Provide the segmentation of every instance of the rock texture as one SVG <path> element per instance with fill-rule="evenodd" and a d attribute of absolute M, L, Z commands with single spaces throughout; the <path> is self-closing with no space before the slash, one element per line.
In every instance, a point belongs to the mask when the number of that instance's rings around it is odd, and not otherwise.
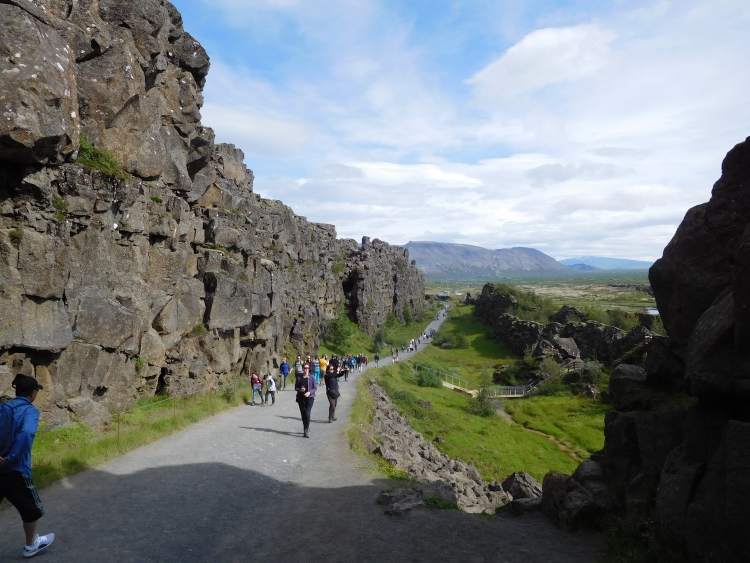
<path fill-rule="evenodd" d="M 549 355 L 561 363 L 582 358 L 595 359 L 606 365 L 641 358 L 655 333 L 643 326 L 637 326 L 627 332 L 615 327 L 587 320 L 584 312 L 565 305 L 552 318 L 552 322 L 546 325 L 537 322 L 521 320 L 513 315 L 516 298 L 499 292 L 493 284 L 485 284 L 480 295 L 476 299 L 475 314 L 494 329 L 494 338 L 508 346 L 515 354 L 522 355 L 528 347 L 537 359 Z"/>
<path fill-rule="evenodd" d="M 499 483 L 485 483 L 475 467 L 460 460 L 452 460 L 414 430 L 408 420 L 399 414 L 385 391 L 378 384 L 371 384 L 370 390 L 375 406 L 371 431 L 374 437 L 371 443 L 372 452 L 380 455 L 395 467 L 409 474 L 422 483 L 431 483 L 431 489 L 423 491 L 425 496 L 434 496 L 448 502 L 455 502 L 462 511 L 473 513 L 494 513 L 496 509 L 509 503 L 514 498 L 507 493 Z"/>
<path fill-rule="evenodd" d="M 654 517 L 661 539 L 685 554 L 690 562 L 737 563 L 750 560 L 750 402 L 750 274 L 750 138 L 732 149 L 723 162 L 721 178 L 714 185 L 711 200 L 688 211 L 676 234 L 650 272 L 650 279 L 668 338 L 653 338 L 644 367 L 620 365 L 611 377 L 610 390 L 616 409 L 605 417 L 605 449 L 581 465 L 572 477 L 550 474 L 544 479 L 544 511 L 566 528 L 587 522 L 598 511 L 619 510 L 631 517 Z M 578 485 L 589 491 L 581 497 Z"/>
<path fill-rule="evenodd" d="M 191 393 L 206 389 L 221 379 L 275 368 L 288 348 L 311 350 L 318 345 L 321 326 L 344 302 L 348 316 L 373 333 L 391 312 L 403 320 L 405 314 L 418 315 L 423 305 L 423 278 L 405 250 L 377 240 L 338 240 L 334 226 L 308 222 L 282 203 L 253 194 L 253 173 L 245 167 L 242 151 L 231 145 L 215 143 L 213 131 L 201 123 L 202 90 L 210 64 L 206 52 L 183 28 L 180 13 L 166 0 L 76 2 L 72 0 L 0 1 L 0 237 L 0 394 L 8 392 L 14 373 L 34 375 L 45 385 L 37 403 L 50 424 L 63 424 L 73 419 L 107 423 L 102 409 L 122 410 L 138 397 L 158 392 Z M 81 132 L 97 147 L 109 150 L 130 175 L 122 181 L 75 163 Z"/>

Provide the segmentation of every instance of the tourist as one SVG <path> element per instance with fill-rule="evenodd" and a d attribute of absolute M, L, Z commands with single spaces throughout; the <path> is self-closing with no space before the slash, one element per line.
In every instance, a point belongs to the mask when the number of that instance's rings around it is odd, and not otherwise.
<path fill-rule="evenodd" d="M 291 367 L 287 361 L 287 357 L 283 357 L 282 362 L 279 369 L 280 376 L 282 385 L 281 390 L 286 390 L 286 386 L 287 378 L 291 370 Z"/>
<path fill-rule="evenodd" d="M 52 532 L 41 536 L 36 533 L 38 521 L 44 515 L 44 510 L 31 476 L 31 451 L 39 420 L 39 410 L 32 405 L 42 387 L 35 378 L 23 375 L 17 375 L 12 384 L 16 393 L 16 398 L 0 405 L 0 503 L 5 497 L 16 508 L 22 518 L 25 535 L 24 557 L 32 557 L 49 547 L 56 537 Z"/>
<path fill-rule="evenodd" d="M 255 372 L 252 372 L 251 378 L 252 394 L 252 403 L 253 407 L 256 403 L 255 402 L 256 392 L 260 397 L 260 404 L 263 405 L 264 403 L 264 399 L 262 389 L 263 382 L 259 375 Z"/>
<path fill-rule="evenodd" d="M 346 383 L 348 381 L 349 369 L 350 365 L 348 359 L 344 359 L 341 363 L 340 366 L 340 370 Z"/>
<path fill-rule="evenodd" d="M 315 380 L 310 373 L 309 367 L 305 367 L 302 374 L 296 378 L 295 389 L 297 393 L 296 398 L 300 411 L 303 424 L 303 437 L 310 438 L 309 429 L 311 413 L 317 388 Z"/>
<path fill-rule="evenodd" d="M 336 354 L 333 354 L 331 360 L 330 359 L 330 364 L 334 366 L 334 369 L 337 373 L 339 370 L 339 359 L 338 359 Z"/>
<path fill-rule="evenodd" d="M 376 352 L 375 357 L 374 355 L 374 360 L 376 364 L 376 368 L 379 367 L 379 362 L 380 358 L 379 353 Z"/>
<path fill-rule="evenodd" d="M 326 387 L 326 394 L 329 404 L 329 415 L 328 419 L 329 423 L 336 421 L 335 412 L 338 398 L 340 395 L 338 382 L 338 378 L 344 374 L 337 374 L 330 365 L 324 376 L 324 379 Z"/>
<path fill-rule="evenodd" d="M 327 370 L 328 363 L 328 359 L 326 355 L 324 355 L 320 357 L 320 365 L 321 373 L 323 373 L 324 374 Z"/>
<path fill-rule="evenodd" d="M 295 377 L 297 378 L 301 376 L 303 372 L 303 366 L 304 364 L 302 360 L 300 355 L 298 355 L 296 360 L 294 364 Z"/>
<path fill-rule="evenodd" d="M 271 406 L 275 405 L 276 383 L 273 377 L 269 373 L 265 377 L 266 385 L 265 404 L 268 405 L 269 394 L 272 400 Z"/>
<path fill-rule="evenodd" d="M 320 360 L 317 354 L 312 361 L 312 372 L 317 384 L 320 385 L 321 367 Z"/>

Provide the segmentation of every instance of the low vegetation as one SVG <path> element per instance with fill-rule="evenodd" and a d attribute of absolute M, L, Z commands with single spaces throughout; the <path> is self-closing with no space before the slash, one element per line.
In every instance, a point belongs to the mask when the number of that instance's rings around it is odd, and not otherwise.
<path fill-rule="evenodd" d="M 544 436 L 530 432 L 520 425 L 512 424 L 494 412 L 489 416 L 472 413 L 472 400 L 468 395 L 440 387 L 420 387 L 408 361 L 369 372 L 368 377 L 359 379 L 360 390 L 352 408 L 352 426 L 350 432 L 350 439 L 355 450 L 362 450 L 359 440 L 360 425 L 370 422 L 373 405 L 365 388 L 367 380 L 375 377 L 388 393 L 399 411 L 410 419 L 415 429 L 420 432 L 428 439 L 433 439 L 440 450 L 451 457 L 474 463 L 486 481 L 501 480 L 514 471 L 527 471 L 540 481 L 546 472 L 553 469 L 568 473 L 572 472 L 577 465 L 577 456 L 567 452 Z"/>
<path fill-rule="evenodd" d="M 76 162 L 89 168 L 95 169 L 117 180 L 123 181 L 127 180 L 131 177 L 123 168 L 111 152 L 94 146 L 83 132 L 80 135 L 80 146 L 78 156 Z"/>

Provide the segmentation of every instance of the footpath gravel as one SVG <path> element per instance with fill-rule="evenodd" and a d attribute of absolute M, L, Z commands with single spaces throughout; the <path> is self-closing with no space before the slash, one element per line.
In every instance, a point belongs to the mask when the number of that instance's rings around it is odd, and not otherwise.
<path fill-rule="evenodd" d="M 241 406 L 193 425 L 183 431 L 129 453 L 95 469 L 86 471 L 40 491 L 47 515 L 41 520 L 39 533 L 55 532 L 56 542 L 36 559 L 49 562 L 114 562 L 125 563 L 226 561 L 231 562 L 409 562 L 434 561 L 518 563 L 584 563 L 597 561 L 602 545 L 599 536 L 563 534 L 540 515 L 493 518 L 448 511 L 420 511 L 401 517 L 386 516 L 375 501 L 380 491 L 395 484 L 362 467 L 364 461 L 349 450 L 346 427 L 358 373 L 342 383 L 336 423 L 327 423 L 327 401 L 322 391 L 313 408 L 311 439 L 302 439 L 302 427 L 293 390 L 278 392 L 276 406 Z M 18 514 L 4 502 L 0 515 L 0 562 L 22 559 L 23 534 Z"/>

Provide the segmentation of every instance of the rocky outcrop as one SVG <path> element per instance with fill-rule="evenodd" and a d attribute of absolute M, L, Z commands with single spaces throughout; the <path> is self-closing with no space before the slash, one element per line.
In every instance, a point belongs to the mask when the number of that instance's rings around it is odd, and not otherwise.
<path fill-rule="evenodd" d="M 646 351 L 646 346 L 654 335 L 652 331 L 643 326 L 637 326 L 627 332 L 615 327 L 592 321 L 587 321 L 585 313 L 572 307 L 564 306 L 552 317 L 552 322 L 546 325 L 537 322 L 521 320 L 508 312 L 514 310 L 516 298 L 499 292 L 493 284 L 486 284 L 476 301 L 475 314 L 494 329 L 494 338 L 508 346 L 516 355 L 523 355 L 528 348 L 536 358 L 550 356 L 560 363 L 582 358 L 595 359 L 606 365 L 640 358 Z"/>
<path fill-rule="evenodd" d="M 750 138 L 730 151 L 722 164 L 722 176 L 714 185 L 711 200 L 688 211 L 676 234 L 650 272 L 650 280 L 668 337 L 652 339 L 644 368 L 620 365 L 611 377 L 610 390 L 616 409 L 605 417 L 605 449 L 595 456 L 601 471 L 600 482 L 616 501 L 615 508 L 630 517 L 654 517 L 661 539 L 686 554 L 689 561 L 735 563 L 750 560 L 750 408 L 750 354 L 748 350 L 750 286 Z M 562 486 L 558 476 L 550 476 L 550 491 L 545 478 L 544 496 L 550 495 L 548 514 L 562 524 L 563 515 L 570 513 L 558 500 Z M 608 510 L 606 504 L 596 501 L 600 509 Z"/>
<path fill-rule="evenodd" d="M 385 391 L 378 384 L 372 383 L 369 389 L 375 405 L 371 430 L 374 440 L 370 440 L 372 453 L 378 454 L 395 467 L 405 472 L 422 483 L 430 483 L 434 487 L 426 495 L 437 496 L 442 500 L 456 503 L 460 510 L 471 513 L 494 513 L 496 509 L 509 503 L 514 498 L 507 493 L 499 483 L 485 483 L 475 467 L 460 460 L 452 460 L 446 455 L 438 451 L 434 444 L 424 439 L 422 435 L 414 430 L 408 420 L 400 415 Z"/>
<path fill-rule="evenodd" d="M 140 396 L 161 392 L 193 393 L 254 369 L 262 373 L 277 367 L 288 344 L 300 351 L 318 346 L 321 327 L 343 302 L 348 316 L 373 333 L 391 312 L 401 319 L 422 311 L 423 278 L 404 249 L 376 240 L 338 240 L 334 226 L 311 223 L 282 203 L 253 194 L 253 174 L 244 164 L 242 151 L 231 145 L 215 143 L 213 131 L 201 123 L 202 90 L 210 64 L 205 50 L 183 29 L 180 14 L 167 0 L 75 2 L 66 0 L 0 2 L 0 98 L 3 102 L 0 138 L 0 364 L 0 394 L 10 391 L 10 377 L 17 373 L 37 376 L 45 387 L 37 402 L 47 422 L 53 425 L 76 419 L 107 422 L 102 409 L 121 410 Z M 105 172 L 75 164 L 82 133 L 99 159 L 106 148 L 123 167 L 100 166 Z"/>

